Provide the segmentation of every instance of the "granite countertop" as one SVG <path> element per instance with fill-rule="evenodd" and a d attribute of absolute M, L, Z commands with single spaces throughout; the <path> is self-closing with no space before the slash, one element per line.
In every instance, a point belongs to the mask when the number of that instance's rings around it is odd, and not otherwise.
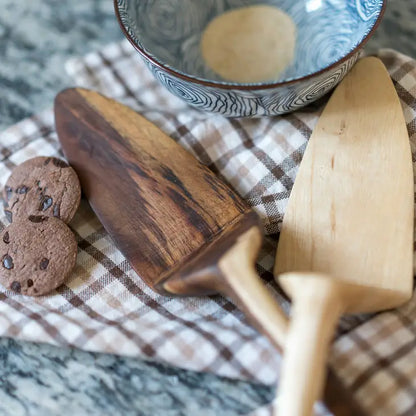
<path fill-rule="evenodd" d="M 54 347 L 0 338 L 0 416 L 107 415 L 155 415 L 159 416 L 194 415 L 208 416 L 220 414 L 226 416 L 242 414 L 270 401 L 274 395 L 274 389 L 266 386 L 226 379 L 207 374 L 196 373 L 142 360 Z M 123 39 L 113 12 L 112 0 L 73 0 L 69 2 L 54 0 L 0 0 L 0 131 L 24 118 L 51 106 L 56 92 L 72 84 L 65 74 L 64 63 L 69 57 L 82 55 L 107 43 Z M 381 47 L 393 48 L 416 58 L 416 3 L 406 0 L 390 0 L 382 23 L 367 46 L 369 53 Z"/>

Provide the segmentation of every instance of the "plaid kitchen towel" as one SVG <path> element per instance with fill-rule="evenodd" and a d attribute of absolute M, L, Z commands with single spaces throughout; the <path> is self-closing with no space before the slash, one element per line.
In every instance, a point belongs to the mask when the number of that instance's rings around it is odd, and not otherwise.
<path fill-rule="evenodd" d="M 268 384 L 276 382 L 279 369 L 279 356 L 267 339 L 251 328 L 233 303 L 219 296 L 203 298 L 168 298 L 154 293 L 142 282 L 116 248 L 87 204 L 84 200 L 71 226 L 77 237 L 79 250 L 77 264 L 71 278 L 51 296 L 31 298 L 13 293 L 0 286 L 0 335 L 90 350 L 150 358 L 194 370 L 210 371 L 219 375 L 252 380 Z M 274 263 L 275 243 L 291 188 L 308 139 L 322 109 L 325 99 L 295 113 L 278 117 L 255 119 L 227 119 L 190 108 L 158 84 L 130 45 L 125 42 L 110 45 L 99 52 L 68 62 L 67 69 L 77 85 L 91 88 L 133 107 L 226 180 L 262 217 L 267 238 L 258 261 L 258 270 L 273 296 L 287 308 L 272 278 L 271 271 Z M 362 316 L 343 319 L 330 358 L 333 367 L 355 394 L 363 407 L 375 415 L 416 415 L 416 298 L 400 309 L 372 316 Z M 13 167 L 27 159 L 39 155 L 62 155 L 54 128 L 52 111 L 48 111 L 13 126 L 0 135 L 0 181 L 4 184 Z M 408 127 L 414 158 L 416 153 L 416 61 L 394 51 L 384 50 L 378 53 L 391 74 L 400 97 Z M 5 226 L 6 218 L 1 214 L 0 220 Z"/>

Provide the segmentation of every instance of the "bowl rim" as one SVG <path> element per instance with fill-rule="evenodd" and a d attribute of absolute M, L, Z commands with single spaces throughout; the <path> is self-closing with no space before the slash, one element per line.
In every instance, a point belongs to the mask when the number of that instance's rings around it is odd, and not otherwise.
<path fill-rule="evenodd" d="M 164 64 L 156 59 L 137 44 L 126 28 L 122 21 L 118 4 L 118 0 L 113 0 L 114 7 L 117 20 L 124 35 L 136 50 L 146 59 L 150 61 L 153 65 L 175 77 L 179 78 L 185 81 L 201 85 L 207 87 L 213 87 L 225 90 L 236 90 L 251 91 L 272 89 L 297 83 L 308 80 L 336 67 L 349 59 L 356 54 L 359 50 L 363 48 L 378 27 L 384 15 L 387 3 L 387 0 L 382 0 L 382 6 L 379 15 L 368 33 L 349 53 L 333 63 L 319 70 L 307 75 L 283 81 L 260 83 L 246 83 L 226 82 L 228 83 L 206 80 L 180 72 Z"/>

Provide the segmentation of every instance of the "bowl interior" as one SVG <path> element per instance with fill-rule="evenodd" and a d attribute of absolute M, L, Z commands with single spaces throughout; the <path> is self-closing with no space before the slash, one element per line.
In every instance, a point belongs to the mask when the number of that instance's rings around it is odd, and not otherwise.
<path fill-rule="evenodd" d="M 146 0 L 116 0 L 121 22 L 135 44 L 152 59 L 161 65 L 197 79 L 215 81 L 226 84 L 234 84 L 224 80 L 204 64 L 200 49 L 201 36 L 208 23 L 215 17 L 228 10 L 251 5 L 266 4 L 276 6 L 290 15 L 297 26 L 297 37 L 294 61 L 274 82 L 300 78 L 324 69 L 344 57 L 358 46 L 375 25 L 383 6 L 383 0 L 166 0 L 162 1 Z"/>

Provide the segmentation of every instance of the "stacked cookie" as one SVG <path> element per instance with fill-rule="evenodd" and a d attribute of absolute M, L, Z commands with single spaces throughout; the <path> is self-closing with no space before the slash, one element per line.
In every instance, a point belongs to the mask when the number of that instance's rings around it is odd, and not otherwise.
<path fill-rule="evenodd" d="M 36 296 L 44 295 L 61 285 L 70 274 L 75 264 L 77 252 L 77 244 L 73 233 L 67 225 L 73 217 L 80 203 L 81 191 L 79 180 L 74 170 L 65 161 L 51 157 L 36 157 L 25 162 L 14 169 L 4 188 L 3 195 L 5 215 L 11 224 L 4 229 L 0 236 L 0 282 L 7 288 L 22 294 Z"/>

